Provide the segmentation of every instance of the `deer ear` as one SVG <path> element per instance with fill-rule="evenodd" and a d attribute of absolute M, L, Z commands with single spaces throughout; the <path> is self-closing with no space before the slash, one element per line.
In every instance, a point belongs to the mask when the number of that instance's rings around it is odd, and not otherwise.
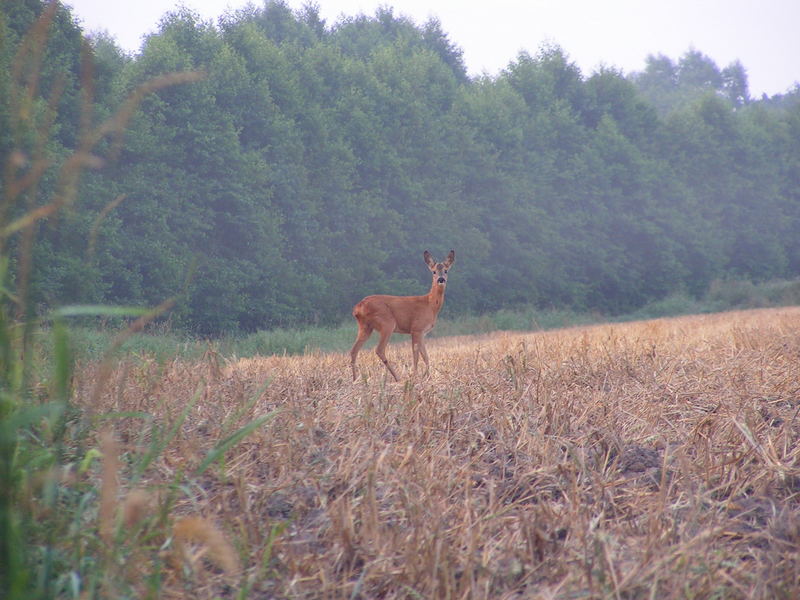
<path fill-rule="evenodd" d="M 425 250 L 423 255 L 426 263 L 431 269 L 435 268 L 435 262 L 432 256 L 428 250 Z"/>
<path fill-rule="evenodd" d="M 451 250 L 448 255 L 446 260 L 444 263 L 445 268 L 448 268 L 454 263 L 455 259 L 455 255 L 454 250 Z"/>

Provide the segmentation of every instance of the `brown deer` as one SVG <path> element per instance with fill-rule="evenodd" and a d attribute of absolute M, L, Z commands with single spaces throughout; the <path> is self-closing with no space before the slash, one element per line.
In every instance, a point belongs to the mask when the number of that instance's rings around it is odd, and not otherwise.
<path fill-rule="evenodd" d="M 433 328 L 444 301 L 448 270 L 455 260 L 455 254 L 452 249 L 443 263 L 436 263 L 429 251 L 425 250 L 423 257 L 432 274 L 431 289 L 427 295 L 415 296 L 369 295 L 356 304 L 352 313 L 358 324 L 358 332 L 356 340 L 351 350 L 351 364 L 354 382 L 356 378 L 356 358 L 362 346 L 374 331 L 378 332 L 380 339 L 375 352 L 397 382 L 398 376 L 386 356 L 386 347 L 393 332 L 411 335 L 414 373 L 416 373 L 419 355 L 421 354 L 426 364 L 426 375 L 429 371 L 429 361 L 423 338 Z"/>

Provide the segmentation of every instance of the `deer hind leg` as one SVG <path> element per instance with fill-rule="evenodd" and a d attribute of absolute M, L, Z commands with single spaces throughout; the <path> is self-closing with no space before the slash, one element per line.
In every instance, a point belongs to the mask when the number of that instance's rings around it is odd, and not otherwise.
<path fill-rule="evenodd" d="M 357 378 L 356 367 L 356 359 L 359 352 L 364 343 L 365 343 L 372 333 L 373 328 L 366 323 L 358 322 L 358 332 L 356 340 L 350 352 L 351 358 L 351 365 L 354 382 Z"/>
<path fill-rule="evenodd" d="M 394 322 L 389 322 L 387 323 L 383 323 L 378 330 L 380 337 L 380 339 L 375 351 L 377 355 L 392 375 L 396 381 L 400 381 L 395 371 L 389 362 L 386 356 L 386 347 L 391 336 L 394 330 Z"/>

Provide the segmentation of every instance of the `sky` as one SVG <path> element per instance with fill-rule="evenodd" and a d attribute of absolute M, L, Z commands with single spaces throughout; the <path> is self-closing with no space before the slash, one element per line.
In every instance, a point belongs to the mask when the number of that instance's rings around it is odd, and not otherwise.
<path fill-rule="evenodd" d="M 755 98 L 785 92 L 800 81 L 800 0 L 563 0 L 314 0 L 327 24 L 332 26 L 341 16 L 374 15 L 378 6 L 392 6 L 395 14 L 411 18 L 419 25 L 436 17 L 452 43 L 461 48 L 470 75 L 496 75 L 513 61 L 521 50 L 534 55 L 543 44 L 558 44 L 587 76 L 600 66 L 615 67 L 626 73 L 643 70 L 647 55 L 663 54 L 677 61 L 688 49 L 695 49 L 710 57 L 721 69 L 738 59 L 747 70 L 751 96 Z M 64 0 L 86 32 L 107 31 L 128 52 L 137 53 L 145 35 L 156 32 L 162 16 L 179 4 L 196 11 L 202 18 L 214 22 L 227 11 L 252 3 L 261 7 L 262 0 L 137 0 L 130 2 L 115 0 Z M 288 0 L 289 6 L 298 10 L 306 0 Z"/>

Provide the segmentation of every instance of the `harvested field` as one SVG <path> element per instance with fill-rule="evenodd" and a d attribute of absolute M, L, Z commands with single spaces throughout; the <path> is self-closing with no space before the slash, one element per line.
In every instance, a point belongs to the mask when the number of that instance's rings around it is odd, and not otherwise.
<path fill-rule="evenodd" d="M 362 376 L 353 384 L 347 355 L 329 354 L 226 361 L 210 353 L 203 361 L 160 364 L 139 359 L 117 365 L 97 395 L 98 367 L 83 367 L 76 378 L 77 397 L 90 414 L 124 413 L 111 421 L 120 459 L 120 507 L 139 503 L 152 520 L 140 526 L 126 511 L 127 542 L 156 530 L 156 520 L 170 525 L 181 552 L 171 551 L 161 595 L 168 598 L 236 598 L 244 588 L 250 598 L 800 598 L 800 307 L 750 311 L 533 333 L 430 340 L 431 376 L 394 384 L 371 350 L 358 357 Z M 141 589 L 168 543 L 154 551 L 131 551 L 123 577 Z M 250 421 L 275 410 L 276 414 L 194 477 L 209 450 Z M 133 465 L 155 445 L 154 436 L 173 427 L 178 430 L 133 486 Z M 396 336 L 388 356 L 408 378 L 411 353 L 407 336 Z"/>

